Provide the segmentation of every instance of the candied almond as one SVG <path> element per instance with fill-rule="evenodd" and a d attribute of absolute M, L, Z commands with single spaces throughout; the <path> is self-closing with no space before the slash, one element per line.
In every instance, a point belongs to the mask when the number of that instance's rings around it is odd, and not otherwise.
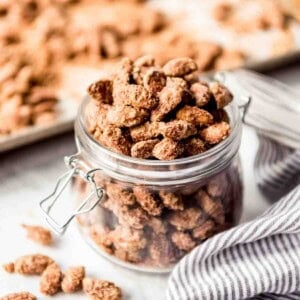
<path fill-rule="evenodd" d="M 110 198 L 103 202 L 103 207 L 110 210 L 115 214 L 117 218 L 119 223 L 125 226 L 127 225 L 134 228 L 138 229 L 142 229 L 149 220 L 149 216 L 145 210 L 144 210 L 140 207 L 132 208 L 132 209 L 127 206 L 125 206 L 118 201 L 118 199 Z"/>
<path fill-rule="evenodd" d="M 114 246 L 117 249 L 122 249 L 129 252 L 133 252 L 141 250 L 145 248 L 147 244 L 147 240 L 144 236 L 144 234 L 143 230 L 135 229 L 124 226 L 118 226 L 112 231 L 110 233 Z"/>
<path fill-rule="evenodd" d="M 170 209 L 175 210 L 183 210 L 184 208 L 183 200 L 181 196 L 181 195 L 166 191 L 159 191 L 159 195 L 162 201 L 164 206 Z"/>
<path fill-rule="evenodd" d="M 180 77 L 191 73 L 197 70 L 197 66 L 194 60 L 190 59 L 192 58 L 184 57 L 186 58 L 178 58 L 171 60 L 164 65 L 163 69 L 164 73 L 168 76 L 176 77 Z"/>
<path fill-rule="evenodd" d="M 130 81 L 131 72 L 133 71 L 133 61 L 128 58 L 123 58 L 117 66 L 115 71 L 114 78 L 114 88 L 116 84 L 128 84 Z"/>
<path fill-rule="evenodd" d="M 190 207 L 182 211 L 172 211 L 168 217 L 169 223 L 174 226 L 177 230 L 181 231 L 193 229 L 199 226 L 202 222 L 203 213 L 202 212 L 199 208 L 194 207 Z"/>
<path fill-rule="evenodd" d="M 162 121 L 165 116 L 173 110 L 181 103 L 183 95 L 183 90 L 181 87 L 177 86 L 176 88 L 168 86 L 165 86 L 160 93 L 158 106 L 151 112 L 151 120 L 152 122 L 157 121 Z"/>
<path fill-rule="evenodd" d="M 121 154 L 129 155 L 130 153 L 131 144 L 123 133 L 121 129 L 112 125 L 106 126 L 103 132 L 104 133 L 100 136 L 100 140 L 106 147 L 110 148 L 118 153 L 123 153 Z"/>
<path fill-rule="evenodd" d="M 179 157 L 183 154 L 184 149 L 182 144 L 169 138 L 165 138 L 162 140 L 154 146 L 153 151 L 153 156 L 161 160 L 171 160 L 175 159 Z"/>
<path fill-rule="evenodd" d="M 152 239 L 149 245 L 149 253 L 150 257 L 152 260 L 154 265 L 167 265 L 176 260 L 176 253 L 174 247 L 169 239 L 166 238 L 165 234 L 153 234 L 153 235 Z"/>
<path fill-rule="evenodd" d="M 162 122 L 146 122 L 146 123 L 133 127 L 130 128 L 130 133 L 131 137 L 135 143 L 136 142 L 143 141 L 155 138 L 159 136 L 160 134 L 160 129 L 163 124 Z"/>
<path fill-rule="evenodd" d="M 33 294 L 23 291 L 25 292 L 12 293 L 1 297 L 0 299 L 3 300 L 36 300 L 37 298 Z"/>
<path fill-rule="evenodd" d="M 224 208 L 221 202 L 218 200 L 212 198 L 203 190 L 199 190 L 195 196 L 199 205 L 200 205 L 204 212 L 212 218 L 218 223 L 220 224 L 224 224 L 225 220 Z"/>
<path fill-rule="evenodd" d="M 82 265 L 77 267 L 72 267 L 67 270 L 64 274 L 64 276 L 61 284 L 62 290 L 63 292 L 68 293 L 73 293 L 79 290 L 81 290 L 82 286 L 82 280 L 84 279 L 85 275 L 85 269 Z"/>
<path fill-rule="evenodd" d="M 15 272 L 20 274 L 27 275 L 39 275 L 43 273 L 43 272 L 48 266 L 49 265 L 53 263 L 53 261 L 50 257 L 40 254 L 35 254 L 31 255 L 26 255 L 18 258 L 15 262 Z"/>
<path fill-rule="evenodd" d="M 4 270 L 9 273 L 14 273 L 15 269 L 15 266 L 13 262 L 10 262 L 5 264 L 4 263 L 3 268 Z"/>
<path fill-rule="evenodd" d="M 216 123 L 204 129 L 200 132 L 200 135 L 204 140 L 205 141 L 210 144 L 215 144 L 219 143 L 223 140 L 229 135 L 230 131 L 230 126 L 228 123 L 224 122 L 219 122 L 221 123 Z"/>
<path fill-rule="evenodd" d="M 177 119 L 186 121 L 200 126 L 204 125 L 208 125 L 212 123 L 213 121 L 213 116 L 207 111 L 203 109 L 197 107 L 191 106 L 186 105 L 177 112 L 176 117 Z"/>
<path fill-rule="evenodd" d="M 112 81 L 103 79 L 101 79 L 91 84 L 88 88 L 88 94 L 95 100 L 100 103 L 103 103 L 112 104 L 113 100 L 112 95 L 113 90 L 113 86 Z"/>
<path fill-rule="evenodd" d="M 206 220 L 205 222 L 198 227 L 194 228 L 192 232 L 193 237 L 197 239 L 204 240 L 210 237 L 214 234 L 216 226 L 216 224 L 211 220 Z"/>
<path fill-rule="evenodd" d="M 223 108 L 227 105 L 233 100 L 233 96 L 231 93 L 225 86 L 218 82 L 211 82 L 209 86 L 211 93 L 212 93 L 216 103 L 217 109 Z"/>
<path fill-rule="evenodd" d="M 118 184 L 112 183 L 108 183 L 106 186 L 106 192 L 108 196 L 109 197 L 113 198 L 121 203 L 121 205 L 133 205 L 136 203 L 136 199 L 133 193 L 125 188 Z"/>
<path fill-rule="evenodd" d="M 46 268 L 42 274 L 40 281 L 40 292 L 46 295 L 53 295 L 57 293 L 60 290 L 61 286 L 62 277 L 62 273 L 58 265 L 54 263 L 52 263 Z"/>
<path fill-rule="evenodd" d="M 130 84 L 123 84 L 125 85 L 121 85 L 114 87 L 113 93 L 114 103 L 119 106 L 128 106 L 126 105 L 132 106 L 138 109 L 153 109 L 158 103 L 158 99 L 154 96 L 144 87 L 140 85 Z"/>
<path fill-rule="evenodd" d="M 118 127 L 132 127 L 140 124 L 144 122 L 148 116 L 149 114 L 147 110 L 142 108 L 135 108 L 131 106 L 125 105 L 127 106 L 119 106 L 111 107 L 108 112 L 107 117 L 107 119 L 108 123 L 112 124 Z"/>
<path fill-rule="evenodd" d="M 166 84 L 166 76 L 163 72 L 158 69 L 154 68 L 149 68 L 151 69 L 147 70 L 143 78 L 143 82 L 146 89 L 155 94 L 160 92 L 164 87 Z"/>
<path fill-rule="evenodd" d="M 83 281 L 83 291 L 89 296 L 93 299 L 112 300 L 121 300 L 122 296 L 121 289 L 111 282 L 97 279 L 88 278 L 84 278 Z"/>
<path fill-rule="evenodd" d="M 53 242 L 51 231 L 41 226 L 33 226 L 22 224 L 22 226 L 27 232 L 27 238 L 37 243 L 48 246 L 52 244 Z"/>
<path fill-rule="evenodd" d="M 133 145 L 131 149 L 131 156 L 134 157 L 146 159 L 147 158 L 152 157 L 152 152 L 154 147 L 159 141 L 159 139 L 151 139 L 149 140 L 141 141 L 134 144 Z"/>
<path fill-rule="evenodd" d="M 204 143 L 202 139 L 196 137 L 192 137 L 192 138 L 186 140 L 184 145 L 185 149 L 185 152 L 186 156 L 190 156 L 197 155 L 205 151 L 206 149 L 205 143 Z"/>
<path fill-rule="evenodd" d="M 128 224 L 130 226 L 134 228 L 142 228 L 146 225 L 149 220 L 149 215 L 145 210 L 140 207 L 135 207 L 137 208 L 129 209 L 124 217 L 124 214 L 123 216 L 123 220 L 122 218 L 121 223 L 123 222 L 124 225 Z"/>
<path fill-rule="evenodd" d="M 208 86 L 209 85 L 204 82 L 197 82 L 192 84 L 190 90 L 195 100 L 197 106 L 200 107 L 207 105 L 210 100 L 211 96 L 211 94 L 210 90 Z"/>
<path fill-rule="evenodd" d="M 181 140 L 186 138 L 197 133 L 197 129 L 195 125 L 186 121 L 182 120 L 174 120 L 164 124 L 163 129 L 163 135 L 168 138 L 170 138 L 174 140 Z"/>
<path fill-rule="evenodd" d="M 178 249 L 186 251 L 190 251 L 191 250 L 196 246 L 196 242 L 192 239 L 189 233 L 187 233 L 176 231 L 171 235 L 171 239 Z"/>
<path fill-rule="evenodd" d="M 137 203 L 138 202 L 141 206 L 141 207 L 151 215 L 156 216 L 161 214 L 162 212 L 163 207 L 159 199 L 152 194 L 147 188 L 137 186 L 133 188 L 134 195 L 136 196 Z"/>

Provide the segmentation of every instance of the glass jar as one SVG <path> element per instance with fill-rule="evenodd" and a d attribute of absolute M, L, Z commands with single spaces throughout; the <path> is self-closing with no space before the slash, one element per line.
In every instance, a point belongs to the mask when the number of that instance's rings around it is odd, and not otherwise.
<path fill-rule="evenodd" d="M 240 219 L 243 190 L 238 153 L 241 136 L 241 122 L 238 107 L 233 103 L 226 108 L 231 124 L 231 134 L 219 144 L 205 152 L 191 157 L 166 161 L 138 159 L 113 152 L 102 146 L 89 135 L 86 109 L 90 100 L 88 97 L 81 105 L 75 125 L 75 134 L 78 153 L 66 159 L 71 171 L 61 177 L 54 193 L 42 201 L 41 206 L 50 224 L 58 230 L 63 231 L 75 215 L 83 236 L 101 254 L 118 263 L 134 269 L 152 272 L 165 272 L 170 270 L 173 264 L 198 245 L 213 235 L 235 225 Z M 72 196 L 79 206 L 61 226 L 50 214 L 50 210 L 66 185 L 72 177 Z M 49 200 L 51 205 L 45 206 Z"/>

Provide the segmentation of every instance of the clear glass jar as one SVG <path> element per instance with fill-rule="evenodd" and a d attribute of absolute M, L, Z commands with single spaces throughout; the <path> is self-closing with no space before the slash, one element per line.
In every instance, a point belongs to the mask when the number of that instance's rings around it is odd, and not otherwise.
<path fill-rule="evenodd" d="M 213 235 L 235 225 L 240 220 L 243 189 L 238 153 L 241 136 L 241 123 L 238 106 L 231 104 L 226 108 L 230 121 L 232 130 L 228 138 L 204 153 L 190 157 L 168 161 L 151 160 L 139 159 L 115 153 L 102 146 L 91 137 L 88 132 L 88 120 L 85 113 L 89 101 L 88 97 L 81 105 L 75 125 L 75 134 L 78 153 L 67 160 L 73 170 L 67 178 L 73 178 L 72 195 L 80 206 L 72 216 L 78 215 L 77 219 L 84 238 L 100 253 L 112 260 L 130 268 L 151 272 L 168 272 L 176 262 L 187 253 Z M 82 204 L 83 199 L 89 199 L 96 194 L 96 201 L 87 204 Z"/>

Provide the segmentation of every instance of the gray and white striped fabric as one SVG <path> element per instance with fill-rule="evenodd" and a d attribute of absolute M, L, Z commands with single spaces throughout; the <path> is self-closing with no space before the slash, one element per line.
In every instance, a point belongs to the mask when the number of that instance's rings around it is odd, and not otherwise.
<path fill-rule="evenodd" d="M 290 193 L 282 198 L 261 216 L 248 223 L 242 224 L 232 229 L 216 235 L 195 249 L 180 261 L 170 276 L 167 293 L 167 300 L 213 300 L 268 299 L 300 299 L 300 165 L 300 150 L 292 150 L 282 146 L 273 141 L 260 136 L 260 145 L 255 164 L 255 173 L 257 182 L 261 190 L 269 197 L 274 197 L 285 192 L 289 189 L 293 189 Z"/>
<path fill-rule="evenodd" d="M 261 135 L 258 135 L 259 139 L 259 148 L 255 160 L 254 169 L 256 181 L 260 189 L 263 193 L 270 201 L 274 202 L 288 193 L 291 189 L 300 184 L 300 149 L 295 150 L 285 146 L 281 145 L 274 141 Z M 300 123 L 300 116 L 299 118 L 299 125 Z"/>

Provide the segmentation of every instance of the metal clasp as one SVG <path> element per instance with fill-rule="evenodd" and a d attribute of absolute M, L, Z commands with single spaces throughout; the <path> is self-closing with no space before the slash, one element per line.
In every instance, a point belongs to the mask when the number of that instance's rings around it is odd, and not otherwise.
<path fill-rule="evenodd" d="M 40 201 L 39 205 L 44 216 L 45 216 L 46 220 L 50 226 L 57 234 L 62 235 L 66 230 L 68 226 L 75 216 L 89 212 L 94 209 L 103 197 L 105 192 L 102 187 L 98 187 L 96 183 L 94 178 L 95 172 L 102 170 L 100 169 L 92 169 L 87 171 L 83 170 L 86 168 L 84 164 L 80 159 L 80 154 L 76 154 L 71 156 L 65 157 L 65 164 L 71 169 L 59 177 L 52 193 L 41 201 Z M 72 213 L 65 221 L 61 224 L 53 218 L 50 213 L 65 189 L 71 181 L 75 176 L 80 176 L 84 180 L 91 185 L 91 189 L 92 191 L 85 199 Z"/>

